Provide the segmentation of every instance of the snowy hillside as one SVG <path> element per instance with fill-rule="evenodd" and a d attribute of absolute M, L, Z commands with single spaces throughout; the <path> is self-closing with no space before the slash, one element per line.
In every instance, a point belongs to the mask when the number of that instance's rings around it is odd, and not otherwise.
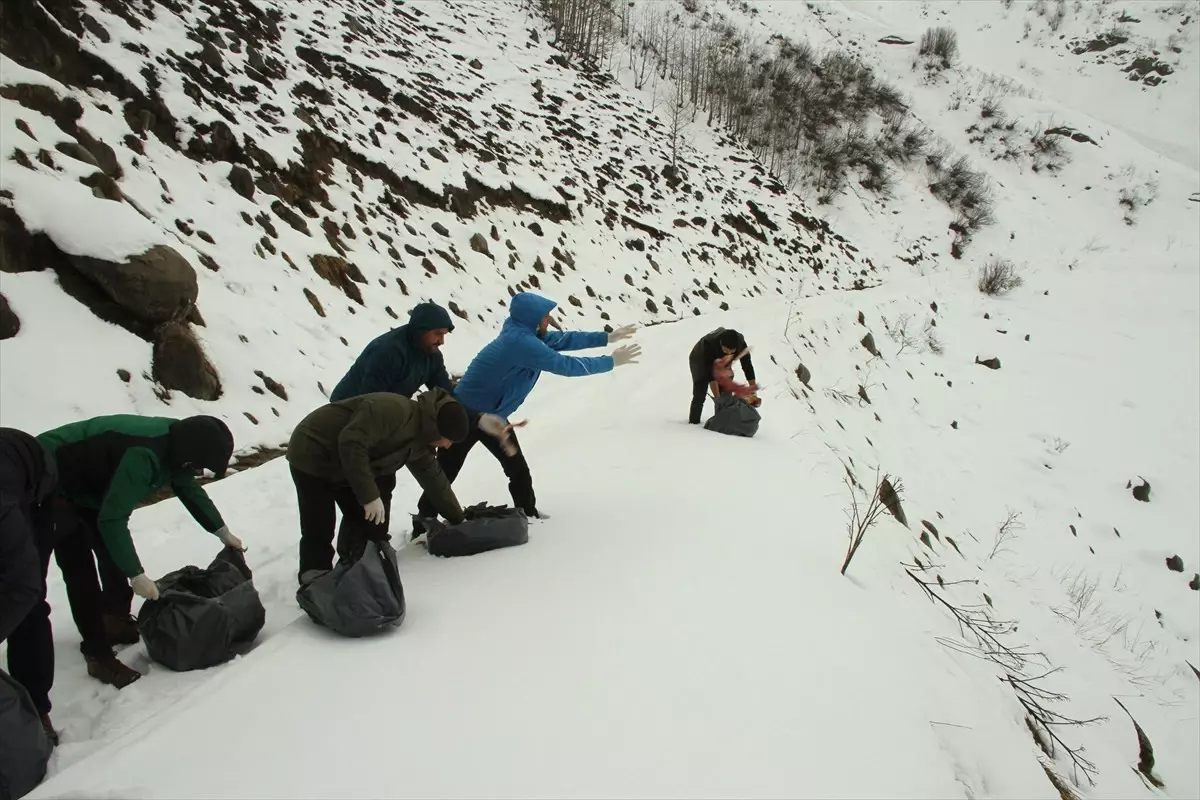
<path fill-rule="evenodd" d="M 534 524 L 528 546 L 458 560 L 435 560 L 417 545 L 400 552 L 410 613 L 400 631 L 368 641 L 336 640 L 311 626 L 294 601 L 297 531 L 294 492 L 281 459 L 237 473 L 209 489 L 248 552 L 269 619 L 253 651 L 223 667 L 179 675 L 150 663 L 141 644 L 121 654 L 147 676 L 120 692 L 87 679 L 58 573 L 50 576 L 58 659 L 53 718 L 64 734 L 46 783 L 29 797 L 630 796 L 1185 798 L 1200 796 L 1200 100 L 1200 2 L 637 2 L 626 7 L 598 70 L 579 67 L 539 10 L 515 0 L 380 2 L 22 0 L 5 4 L 0 43 L 0 322 L 0 424 L 36 431 L 88 414 L 216 414 L 229 421 L 241 452 L 277 447 L 341 376 L 362 346 L 423 298 L 443 303 L 458 316 L 444 351 L 455 372 L 498 330 L 512 292 L 531 289 L 557 299 L 566 328 L 641 323 L 642 362 L 601 378 L 544 378 L 520 414 L 533 420 L 522 438 L 548 520 Z M 717 324 L 740 329 L 755 349 L 765 422 L 756 438 L 738 441 L 685 426 L 688 349 Z M 131 527 L 150 574 L 208 562 L 216 550 L 173 501 L 136 512 Z M 882 512 L 843 572 L 852 503 L 865 513 L 883 475 L 899 489 L 900 509 Z M 455 485 L 463 502 L 507 502 L 504 479 L 491 459 L 476 453 Z M 705 89 L 669 54 L 707 41 Z M 402 540 L 417 487 L 401 475 L 393 536 Z M 956 53 L 920 53 L 924 33 L 953 30 Z M 847 91 L 826 125 L 811 89 Z M 1020 277 L 985 294 L 979 278 Z"/>

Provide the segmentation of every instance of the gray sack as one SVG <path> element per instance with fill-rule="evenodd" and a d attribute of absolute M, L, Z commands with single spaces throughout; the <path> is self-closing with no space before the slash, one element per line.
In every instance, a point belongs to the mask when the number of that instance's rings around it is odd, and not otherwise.
<path fill-rule="evenodd" d="M 190 565 L 169 573 L 157 581 L 160 593 L 159 599 L 145 601 L 138 613 L 138 628 L 151 659 L 175 671 L 203 669 L 230 660 L 241 651 L 243 645 L 253 640 L 265 624 L 265 609 L 252 580 L 252 574 L 241 551 L 226 546 L 206 569 Z"/>
<path fill-rule="evenodd" d="M 447 526 L 435 520 L 426 519 L 420 521 L 426 526 L 426 548 L 431 555 L 443 557 L 468 556 L 502 548 L 523 545 L 529 541 L 529 521 L 522 510 L 503 506 L 491 506 L 481 503 L 464 509 L 465 521 L 456 525 Z"/>
<path fill-rule="evenodd" d="M 343 636 L 359 638 L 389 627 L 399 627 L 404 620 L 406 609 L 403 587 L 398 572 L 396 552 L 387 541 L 368 541 L 361 557 L 349 562 L 340 559 L 333 569 L 299 588 L 296 596 L 298 603 L 313 621 Z"/>
<path fill-rule="evenodd" d="M 716 410 L 713 416 L 703 426 L 708 430 L 733 436 L 753 437 L 757 432 L 761 417 L 757 409 L 732 394 L 724 393 L 715 400 Z"/>
<path fill-rule="evenodd" d="M 14 680 L 4 671 L 0 669 L 0 800 L 17 800 L 36 788 L 45 776 L 53 748 L 42 726 L 40 717 L 26 689 Z"/>

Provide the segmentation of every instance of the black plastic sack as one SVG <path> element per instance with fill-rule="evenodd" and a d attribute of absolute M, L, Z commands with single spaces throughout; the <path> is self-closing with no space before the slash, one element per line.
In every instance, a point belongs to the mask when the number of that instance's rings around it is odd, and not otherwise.
<path fill-rule="evenodd" d="M 521 545 L 528 542 L 528 520 L 522 510 L 503 506 L 487 506 L 484 502 L 464 509 L 465 521 L 457 525 L 448 526 L 435 520 L 422 520 L 426 527 L 426 546 L 429 553 L 436 556 L 445 557 L 469 556 L 501 548 Z"/>
<path fill-rule="evenodd" d="M 40 717 L 26 689 L 14 680 L 4 671 L 0 669 L 0 800 L 17 800 L 36 788 L 45 776 L 53 748 L 42 726 Z"/>
<path fill-rule="evenodd" d="M 301 586 L 296 595 L 299 605 L 314 622 L 346 637 L 360 637 L 372 634 L 387 628 L 400 626 L 405 618 L 406 606 L 403 587 L 398 572 L 396 552 L 388 542 L 368 541 L 361 556 L 353 561 L 339 560 L 332 570 Z"/>
<path fill-rule="evenodd" d="M 252 574 L 239 550 L 226 546 L 206 569 L 190 565 L 170 573 L 157 581 L 160 594 L 159 599 L 145 601 L 138 614 L 138 627 L 150 658 L 175 671 L 203 669 L 230 660 L 248 643 L 254 639 L 265 624 L 265 609 L 252 580 Z"/>
<path fill-rule="evenodd" d="M 761 418 L 759 411 L 734 395 L 726 393 L 719 395 L 715 402 L 716 410 L 714 414 L 703 426 L 708 430 L 733 436 L 753 437 L 757 432 Z"/>

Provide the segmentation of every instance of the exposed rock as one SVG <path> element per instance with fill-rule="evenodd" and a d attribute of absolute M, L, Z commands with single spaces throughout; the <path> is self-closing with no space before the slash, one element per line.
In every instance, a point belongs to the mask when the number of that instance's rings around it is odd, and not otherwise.
<path fill-rule="evenodd" d="M 16 336 L 20 329 L 20 319 L 12 309 L 6 297 L 0 292 L 0 340 L 12 338 Z"/>
<path fill-rule="evenodd" d="M 220 380 L 215 368 L 209 362 L 191 328 L 184 322 L 168 322 L 160 327 L 153 351 L 152 370 L 153 377 L 167 390 L 178 390 L 195 399 L 210 401 L 218 399 L 222 393 Z"/>
<path fill-rule="evenodd" d="M 908 40 L 896 35 L 888 35 L 878 40 L 879 43 L 893 45 L 909 45 L 913 44 L 913 41 Z"/>
<path fill-rule="evenodd" d="M 438 222 L 434 222 L 431 227 L 437 233 L 443 236 L 449 236 L 449 231 L 442 223 Z"/>
<path fill-rule="evenodd" d="M 473 250 L 494 259 L 491 254 L 486 238 L 481 233 L 474 233 L 470 240 L 470 245 Z"/>
<path fill-rule="evenodd" d="M 1149 483 L 1145 479 L 1141 479 L 1142 481 L 1141 485 L 1132 487 L 1132 493 L 1135 499 L 1144 502 L 1149 502 L 1151 488 Z"/>
<path fill-rule="evenodd" d="M 286 390 L 279 382 L 266 375 L 260 370 L 255 370 L 254 374 L 262 380 L 267 390 L 281 399 L 287 401 L 288 397 Z"/>
<path fill-rule="evenodd" d="M 187 260 L 175 250 L 165 245 L 156 245 L 144 253 L 132 257 L 126 262 L 116 263 L 86 256 L 68 256 L 72 264 L 117 303 L 141 320 L 155 323 L 176 320 L 184 316 L 196 301 L 198 293 L 197 273 Z"/>
<path fill-rule="evenodd" d="M 67 156 L 76 160 L 99 168 L 99 165 L 95 157 L 85 148 L 76 142 L 68 141 L 62 141 L 55 145 L 55 149 L 59 152 Z"/>
<path fill-rule="evenodd" d="M 240 165 L 235 165 L 231 168 L 228 178 L 230 184 L 234 191 L 247 200 L 253 200 L 255 192 L 255 187 L 253 177 L 249 170 L 245 167 Z"/>
<path fill-rule="evenodd" d="M 337 256 L 319 254 L 311 257 L 310 261 L 316 273 L 332 285 L 340 289 L 351 299 L 361 305 L 365 305 L 362 296 L 361 291 L 356 284 L 366 284 L 367 280 L 356 265 Z"/>
<path fill-rule="evenodd" d="M 860 344 L 873 356 L 880 357 L 880 352 L 877 347 L 872 334 L 869 332 L 861 339 Z"/>
<path fill-rule="evenodd" d="M 1181 557 L 1177 554 L 1164 560 L 1168 569 L 1178 572 L 1183 572 L 1184 568 L 1184 563 Z"/>
<path fill-rule="evenodd" d="M 316 312 L 320 317 L 324 318 L 326 314 L 317 296 L 308 287 L 303 289 L 304 294 Z"/>
<path fill-rule="evenodd" d="M 122 368 L 120 368 L 116 371 L 118 376 L 124 383 L 129 384 L 131 381 L 131 374 L 129 371 Z"/>
<path fill-rule="evenodd" d="M 880 501 L 897 520 L 906 527 L 908 526 L 907 520 L 901 504 L 901 499 L 899 493 L 895 488 L 889 479 L 885 477 L 881 482 L 878 491 Z"/>
<path fill-rule="evenodd" d="M 975 363 L 986 367 L 993 370 L 997 370 L 1001 368 L 1000 360 L 996 357 L 990 358 L 982 361 L 978 356 L 975 359 Z"/>
<path fill-rule="evenodd" d="M 811 381 L 811 372 L 803 363 L 799 363 L 795 371 L 796 376 L 805 386 L 811 390 L 810 379 Z"/>
<path fill-rule="evenodd" d="M 469 321 L 469 314 L 459 307 L 455 301 L 449 301 L 446 306 L 453 314 L 461 319 Z"/>

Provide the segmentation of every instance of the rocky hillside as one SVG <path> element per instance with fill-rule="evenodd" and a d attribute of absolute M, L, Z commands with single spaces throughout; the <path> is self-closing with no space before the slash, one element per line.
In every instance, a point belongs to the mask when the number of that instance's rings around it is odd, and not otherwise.
<path fill-rule="evenodd" d="M 540 290 L 560 301 L 564 325 L 595 328 L 617 321 L 650 324 L 728 308 L 752 297 L 857 288 L 875 283 L 875 266 L 730 140 L 690 150 L 673 166 L 665 128 L 639 99 L 605 74 L 574 69 L 547 43 L 543 24 L 514 1 L 473 4 L 354 2 L 329 4 L 216 0 L 202 3 L 23 0 L 5 5 L 2 46 L 4 159 L 2 200 L 4 423 L 39 430 L 86 413 L 218 413 L 230 421 L 240 446 L 279 443 L 297 419 L 320 402 L 366 340 L 403 321 L 410 306 L 427 297 L 446 304 L 460 320 L 447 352 L 458 369 L 504 318 L 507 297 L 522 289 Z"/>

